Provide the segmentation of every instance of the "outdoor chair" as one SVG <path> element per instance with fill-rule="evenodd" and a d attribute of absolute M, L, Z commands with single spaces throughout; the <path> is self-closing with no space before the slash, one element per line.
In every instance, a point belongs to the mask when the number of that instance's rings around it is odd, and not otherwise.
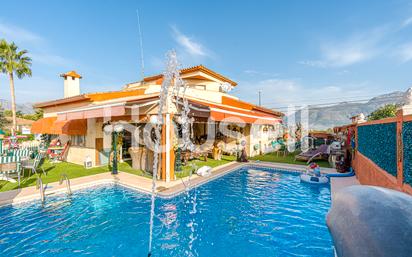
<path fill-rule="evenodd" d="M 29 149 L 16 149 L 18 150 L 13 150 L 9 151 L 8 155 L 11 156 L 16 156 L 22 158 L 27 158 L 31 155 L 32 151 Z"/>
<path fill-rule="evenodd" d="M 40 168 L 43 174 L 46 175 L 45 171 L 41 165 L 43 164 L 44 157 L 43 154 L 38 153 L 36 156 L 33 160 L 29 160 L 25 161 L 22 163 L 23 175 L 24 177 L 24 172 L 26 169 L 29 170 L 29 176 L 32 174 L 37 174 L 37 170 Z"/>
<path fill-rule="evenodd" d="M 51 151 L 49 153 L 49 158 L 50 158 L 52 162 L 59 162 L 64 161 L 67 156 L 68 150 L 70 146 L 70 141 L 67 141 L 62 150 L 56 153 Z M 50 148 L 49 149 L 50 151 Z"/>
<path fill-rule="evenodd" d="M 313 160 L 318 160 L 327 159 L 329 155 L 329 150 L 328 152 L 329 146 L 325 144 L 320 146 L 317 149 L 309 150 L 305 152 L 300 153 L 300 154 L 295 156 L 295 160 L 302 161 L 307 161 L 307 163 L 311 162 Z"/>
<path fill-rule="evenodd" d="M 282 156 L 284 157 L 288 155 L 288 153 L 287 146 L 285 144 L 281 144 L 280 150 L 279 148 L 276 152 L 277 157 Z"/>
<path fill-rule="evenodd" d="M 16 175 L 18 179 L 18 186 L 20 186 L 21 168 L 21 166 L 20 157 L 16 156 L 2 156 L 4 157 L 0 157 L 0 180 L 5 180 L 13 183 L 17 182 L 15 180 L 11 178 L 14 175 Z"/>

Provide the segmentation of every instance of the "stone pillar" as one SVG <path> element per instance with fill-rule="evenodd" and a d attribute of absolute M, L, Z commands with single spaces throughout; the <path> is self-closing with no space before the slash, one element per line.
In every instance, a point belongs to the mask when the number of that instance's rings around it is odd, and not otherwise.
<path fill-rule="evenodd" d="M 161 175 L 161 179 L 167 182 L 174 180 L 174 169 L 175 155 L 173 147 L 174 137 L 174 132 L 172 120 L 174 114 L 164 114 L 164 123 L 162 126 L 162 133 L 161 142 L 162 148 Z"/>
<path fill-rule="evenodd" d="M 166 146 L 166 126 L 165 117 L 163 118 L 164 122 L 161 128 L 161 142 L 160 140 L 161 158 L 161 179 L 164 181 L 166 181 L 166 174 L 167 170 L 166 161 L 166 151 L 167 153 Z"/>

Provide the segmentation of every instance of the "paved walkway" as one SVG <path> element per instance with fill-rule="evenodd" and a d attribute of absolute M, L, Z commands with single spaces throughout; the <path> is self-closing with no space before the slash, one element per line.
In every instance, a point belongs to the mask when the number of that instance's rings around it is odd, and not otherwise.
<path fill-rule="evenodd" d="M 207 177 L 201 177 L 195 174 L 190 178 L 188 177 L 167 183 L 163 181 L 156 181 L 156 191 L 158 196 L 166 198 L 173 197 L 185 191 L 186 186 L 195 187 L 199 186 L 212 180 L 220 177 L 234 170 L 246 165 L 255 165 L 295 171 L 304 171 L 306 167 L 302 165 L 296 165 L 279 163 L 263 162 L 258 162 L 242 163 L 232 162 L 227 164 L 214 168 L 211 175 Z M 148 178 L 143 177 L 124 172 L 120 172 L 116 175 L 106 173 L 71 179 L 71 189 L 74 191 L 80 189 L 102 184 L 115 183 L 146 193 L 151 193 L 152 189 L 152 180 Z M 40 191 L 34 186 L 0 193 L 0 206 L 6 204 L 17 203 L 36 199 L 40 199 Z M 331 178 L 331 186 L 332 196 L 341 189 L 347 186 L 359 184 L 355 177 L 347 178 Z M 60 185 L 58 181 L 46 185 L 45 195 L 49 195 L 67 192 L 66 183 Z M 322 173 L 335 173 L 336 169 L 322 168 Z"/>

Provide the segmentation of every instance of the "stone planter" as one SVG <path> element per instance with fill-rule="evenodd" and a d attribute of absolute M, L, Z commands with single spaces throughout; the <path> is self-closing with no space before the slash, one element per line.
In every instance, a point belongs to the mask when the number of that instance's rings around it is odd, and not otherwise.
<path fill-rule="evenodd" d="M 138 146 L 140 147 L 130 147 L 128 150 L 132 160 L 132 168 L 135 169 L 141 170 L 152 173 L 153 169 L 153 163 L 154 155 L 153 151 L 150 150 L 144 147 Z"/>

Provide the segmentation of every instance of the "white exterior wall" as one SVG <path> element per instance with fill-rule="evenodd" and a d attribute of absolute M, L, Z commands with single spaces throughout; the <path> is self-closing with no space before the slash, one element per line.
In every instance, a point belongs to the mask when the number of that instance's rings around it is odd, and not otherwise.
<path fill-rule="evenodd" d="M 96 119 L 87 119 L 87 132 L 85 140 L 85 146 L 91 148 L 95 148 L 95 141 L 97 132 L 96 123 Z"/>
<path fill-rule="evenodd" d="M 80 80 L 79 78 L 75 78 L 68 76 L 64 78 L 64 98 L 80 95 Z"/>
<path fill-rule="evenodd" d="M 83 165 L 86 157 L 89 155 L 92 161 L 92 166 L 96 166 L 97 161 L 96 158 L 96 152 L 95 148 L 96 146 L 95 141 L 96 143 L 96 138 L 103 138 L 103 132 L 101 128 L 102 126 L 102 122 L 97 122 L 96 119 L 87 119 L 87 133 L 85 137 L 85 147 L 79 146 L 70 146 L 67 156 L 67 161 L 73 163 Z M 66 135 L 60 135 L 61 137 Z"/>
<path fill-rule="evenodd" d="M 263 130 L 264 125 L 252 125 L 250 131 L 248 148 L 249 152 L 248 151 L 249 156 L 253 156 L 258 155 L 261 153 L 267 153 L 272 152 L 277 150 L 272 147 L 272 141 L 277 139 L 275 131 L 270 131 L 269 129 L 266 133 Z M 255 150 L 253 146 L 258 145 L 261 147 L 257 150 Z"/>
<path fill-rule="evenodd" d="M 67 157 L 67 162 L 83 165 L 86 157 L 89 155 L 92 161 L 92 165 L 95 166 L 96 164 L 95 155 L 96 157 L 96 151 L 94 148 L 90 148 L 77 146 L 70 146 L 69 149 Z"/>

